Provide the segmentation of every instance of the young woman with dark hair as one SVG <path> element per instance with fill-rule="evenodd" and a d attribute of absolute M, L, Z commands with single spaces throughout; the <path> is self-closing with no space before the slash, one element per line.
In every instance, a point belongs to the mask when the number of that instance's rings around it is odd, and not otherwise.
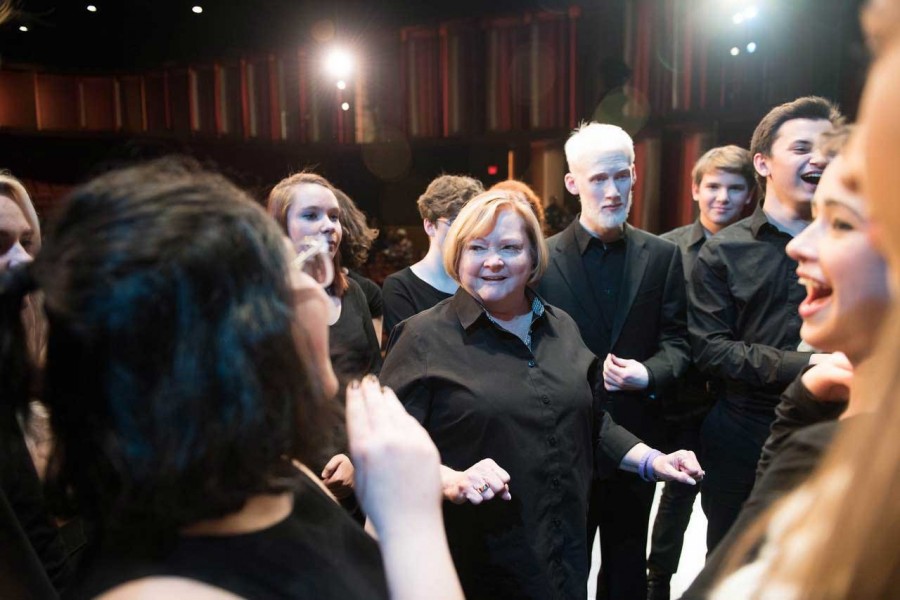
<path fill-rule="evenodd" d="M 98 534 L 78 586 L 78 596 L 89 597 L 108 592 L 110 598 L 185 595 L 274 597 L 367 598 L 399 597 L 435 592 L 416 574 L 405 574 L 403 564 L 410 552 L 421 555 L 442 583 L 441 596 L 458 597 L 444 542 L 432 532 L 440 527 L 437 453 L 391 396 L 373 382 L 354 383 L 348 397 L 357 435 L 351 444 L 362 466 L 360 494 L 383 540 L 385 576 L 378 546 L 342 511 L 301 464 L 315 460 L 337 418 L 327 391 L 334 391 L 333 375 L 321 366 L 323 323 L 328 302 L 320 288 L 297 269 L 288 269 L 291 258 L 280 231 L 258 206 L 223 178 L 167 161 L 107 174 L 74 191 L 40 256 L 3 292 L 4 320 L 12 321 L 18 298 L 36 286 L 44 291 L 49 330 L 43 389 L 56 439 L 47 475 L 51 497 L 95 522 Z M 25 394 L 23 369 L 2 356 L 4 402 Z M 396 464 L 427 465 L 424 485 L 410 477 L 412 470 L 385 466 L 388 453 Z M 22 328 L 3 328 L 4 347 L 23 348 Z M 413 486 L 413 500 L 390 504 L 385 490 Z M 416 538 L 402 535 L 399 520 L 420 519 Z M 419 545 L 424 536 L 435 551 L 423 552 Z"/>

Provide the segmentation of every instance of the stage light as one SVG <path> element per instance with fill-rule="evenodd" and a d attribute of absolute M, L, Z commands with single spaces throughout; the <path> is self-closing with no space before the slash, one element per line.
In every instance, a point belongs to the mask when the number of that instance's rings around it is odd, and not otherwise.
<path fill-rule="evenodd" d="M 203 7 L 199 5 L 195 5 L 191 9 L 193 13 L 197 14 L 201 14 L 203 11 Z"/>
<path fill-rule="evenodd" d="M 90 5 L 87 5 L 86 10 L 89 12 L 95 13 L 98 10 L 96 6 L 92 4 L 88 4 Z"/>
<path fill-rule="evenodd" d="M 751 42 L 747 44 L 746 49 L 748 53 L 753 53 L 755 52 L 757 48 L 757 44 L 755 42 Z"/>
<path fill-rule="evenodd" d="M 325 56 L 324 66 L 327 73 L 336 78 L 341 79 L 345 78 L 352 72 L 354 64 L 353 57 L 346 51 L 339 49 L 333 49 Z"/>
<path fill-rule="evenodd" d="M 498 174 L 499 170 L 498 166 L 496 165 L 490 165 L 487 167 L 487 171 L 488 175 L 492 176 L 496 176 Z"/>
<path fill-rule="evenodd" d="M 748 20 L 755 18 L 758 14 L 758 10 L 755 6 L 751 6 L 744 10 L 743 17 Z"/>
<path fill-rule="evenodd" d="M 23 25 L 19 26 L 19 31 L 24 32 L 28 32 L 29 30 L 27 26 Z"/>
<path fill-rule="evenodd" d="M 343 102 L 341 105 L 341 109 L 344 111 L 348 111 L 350 108 L 350 104 L 347 102 Z"/>
<path fill-rule="evenodd" d="M 742 13 L 738 13 L 733 16 L 733 23 L 737 25 L 737 24 L 741 24 L 744 20 L 744 16 Z"/>
<path fill-rule="evenodd" d="M 339 90 L 345 90 L 347 86 L 346 82 L 342 80 L 338 80 L 340 81 L 337 81 L 336 86 Z"/>
<path fill-rule="evenodd" d="M 730 51 L 730 54 L 733 56 L 738 56 L 740 52 L 740 49 L 737 47 L 732 47 Z"/>

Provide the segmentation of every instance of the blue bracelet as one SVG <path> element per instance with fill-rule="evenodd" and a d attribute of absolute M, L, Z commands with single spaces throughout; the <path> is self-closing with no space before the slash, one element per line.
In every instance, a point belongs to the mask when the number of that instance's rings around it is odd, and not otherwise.
<path fill-rule="evenodd" d="M 654 449 L 650 449 L 642 458 L 639 464 L 638 475 L 645 481 L 654 483 L 659 481 L 652 466 L 656 458 L 663 455 L 663 453 Z"/>

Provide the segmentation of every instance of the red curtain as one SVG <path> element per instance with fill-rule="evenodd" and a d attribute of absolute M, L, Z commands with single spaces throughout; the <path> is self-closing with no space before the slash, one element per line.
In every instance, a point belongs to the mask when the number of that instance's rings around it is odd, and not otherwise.
<path fill-rule="evenodd" d="M 405 98 L 406 125 L 407 133 L 412 137 L 439 137 L 443 127 L 441 108 L 443 104 L 440 76 L 440 42 L 438 29 L 429 27 L 404 28 L 401 32 L 401 40 L 403 48 L 403 75 Z"/>

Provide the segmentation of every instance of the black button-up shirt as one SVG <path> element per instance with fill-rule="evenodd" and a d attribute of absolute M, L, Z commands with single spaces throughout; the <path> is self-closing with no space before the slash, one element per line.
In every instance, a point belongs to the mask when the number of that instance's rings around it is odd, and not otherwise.
<path fill-rule="evenodd" d="M 609 350 L 613 319 L 618 303 L 619 292 L 622 286 L 623 274 L 625 265 L 626 241 L 624 229 L 621 238 L 608 244 L 593 236 L 582 226 L 575 230 L 575 237 L 596 303 L 599 308 L 600 322 L 605 332 L 607 354 Z"/>
<path fill-rule="evenodd" d="M 533 304 L 531 350 L 522 340 L 494 323 L 477 301 L 462 288 L 453 297 L 399 324 L 393 332 L 380 381 L 394 389 L 409 412 L 422 423 L 437 445 L 444 465 L 462 471 L 489 457 L 510 473 L 511 502 L 495 499 L 477 506 L 445 504 L 445 522 L 451 552 L 467 598 L 584 598 L 590 558 L 585 535 L 588 498 L 595 465 L 602 460 L 604 469 L 617 465 L 638 439 L 617 425 L 601 409 L 592 394 L 592 378 L 596 376 L 597 359 L 582 343 L 576 324 L 566 313 L 542 303 Z"/>
<path fill-rule="evenodd" d="M 771 423 L 780 394 L 809 361 L 810 353 L 797 351 L 801 321 L 797 310 L 805 295 L 805 289 L 798 284 L 797 263 L 785 254 L 785 247 L 792 237 L 771 225 L 760 205 L 751 216 L 721 231 L 704 244 L 694 264 L 689 287 L 688 324 L 695 364 L 710 376 L 725 380 L 724 400 L 732 412 L 766 427 Z"/>
<path fill-rule="evenodd" d="M 702 373 L 692 362 L 678 386 L 677 393 L 667 398 L 663 406 L 664 417 L 674 420 L 701 417 L 707 413 L 714 400 L 720 386 Z M 700 250 L 708 237 L 698 218 L 694 223 L 680 227 L 659 236 L 678 245 L 681 252 L 686 285 L 689 285 L 693 268 Z"/>

